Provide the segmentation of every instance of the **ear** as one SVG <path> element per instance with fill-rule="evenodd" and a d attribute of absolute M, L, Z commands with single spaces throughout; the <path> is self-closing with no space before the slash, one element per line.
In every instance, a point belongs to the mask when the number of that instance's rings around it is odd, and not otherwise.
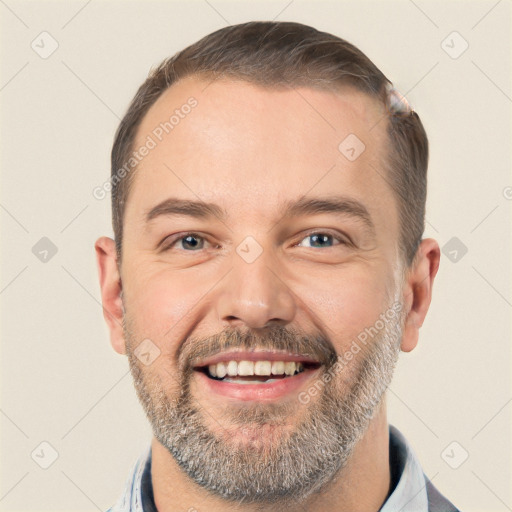
<path fill-rule="evenodd" d="M 110 339 L 114 350 L 120 354 L 125 354 L 125 343 L 123 329 L 123 317 L 124 309 L 121 295 L 122 289 L 122 284 L 118 264 L 115 243 L 111 238 L 105 237 L 101 237 L 96 241 L 95 246 L 101 292 L 104 317 L 110 332 Z"/>
<path fill-rule="evenodd" d="M 438 243 L 432 239 L 423 239 L 419 246 L 414 260 L 407 272 L 404 284 L 404 302 L 407 313 L 401 346 L 401 350 L 405 352 L 413 350 L 417 344 L 419 336 L 419 330 L 423 323 L 430 305 L 432 294 L 433 283 L 439 267 L 440 259 L 440 251 Z"/>

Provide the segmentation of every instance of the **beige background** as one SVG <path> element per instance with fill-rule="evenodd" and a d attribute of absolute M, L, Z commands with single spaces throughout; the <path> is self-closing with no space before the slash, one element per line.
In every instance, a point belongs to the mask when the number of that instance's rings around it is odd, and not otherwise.
<path fill-rule="evenodd" d="M 151 436 L 148 425 L 136 399 L 125 359 L 112 351 L 102 316 L 93 247 L 96 237 L 110 233 L 110 199 L 96 200 L 91 191 L 109 177 L 109 156 L 114 131 L 131 98 L 151 66 L 208 33 L 229 24 L 264 19 L 299 21 L 333 33 L 359 46 L 378 65 L 420 114 L 432 142 L 426 236 L 434 236 L 443 247 L 454 236 L 468 248 L 467 254 L 444 252 L 432 304 L 417 350 L 403 355 L 389 394 L 390 421 L 402 430 L 414 447 L 429 478 L 465 512 L 512 510 L 510 344 L 512 299 L 510 283 L 511 139 L 511 5 L 510 1 L 436 2 L 422 0 L 394 2 L 330 2 L 289 0 L 251 3 L 214 0 L 192 2 L 0 1 L 1 51 L 2 161 L 0 219 L 2 227 L 1 300 L 2 306 L 0 511 L 72 511 L 105 510 L 114 503 L 123 486 L 130 467 Z M 58 252 L 43 263 L 31 250 L 42 237 L 50 238 Z M 40 32 L 47 31 L 60 45 L 53 54 L 43 59 L 31 47 L 32 41 L 49 51 L 52 42 Z M 42 443 L 49 442 L 60 455 L 47 470 L 38 464 L 51 462 L 51 449 Z M 465 450 L 470 456 L 458 469 L 450 468 L 463 456 Z M 466 40 L 470 47 L 457 58 L 451 58 L 463 48 Z M 458 444 L 448 449 L 449 458 L 440 454 L 455 440 Z"/>

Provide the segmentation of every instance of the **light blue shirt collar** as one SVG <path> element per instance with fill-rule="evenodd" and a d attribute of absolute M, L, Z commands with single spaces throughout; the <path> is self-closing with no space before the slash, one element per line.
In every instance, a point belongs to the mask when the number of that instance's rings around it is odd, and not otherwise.
<path fill-rule="evenodd" d="M 400 447 L 401 457 L 405 458 L 405 461 L 400 479 L 394 490 L 383 505 L 379 512 L 428 512 L 428 500 L 425 477 L 422 468 L 416 455 L 400 431 L 395 426 L 389 425 L 390 436 Z"/>

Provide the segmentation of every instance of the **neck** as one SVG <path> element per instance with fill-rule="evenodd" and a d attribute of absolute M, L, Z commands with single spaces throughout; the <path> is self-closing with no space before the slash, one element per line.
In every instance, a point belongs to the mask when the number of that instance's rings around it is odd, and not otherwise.
<path fill-rule="evenodd" d="M 386 416 L 385 399 L 372 420 L 366 432 L 355 448 L 349 463 L 335 479 L 319 493 L 311 495 L 301 506 L 309 512 L 320 512 L 331 510 L 342 512 L 377 512 L 385 501 L 388 495 L 391 481 L 389 463 L 389 429 Z M 183 472 L 167 449 L 153 437 L 152 444 L 152 462 L 151 467 L 154 496 L 158 512 L 169 512 L 182 511 L 199 512 L 205 510 L 212 512 L 259 512 L 271 506 L 273 510 L 289 510 L 289 503 L 281 509 L 275 504 L 242 504 L 228 502 L 208 492 L 194 482 Z"/>

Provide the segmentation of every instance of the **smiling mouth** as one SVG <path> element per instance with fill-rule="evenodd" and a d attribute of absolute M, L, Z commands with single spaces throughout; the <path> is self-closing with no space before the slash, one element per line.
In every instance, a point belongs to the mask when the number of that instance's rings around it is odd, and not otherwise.
<path fill-rule="evenodd" d="M 209 378 L 215 381 L 220 381 L 228 383 L 245 384 L 251 384 L 270 383 L 292 378 L 302 373 L 310 370 L 314 370 L 320 367 L 320 363 L 307 362 L 281 361 L 268 361 L 260 360 L 256 361 L 242 360 L 238 361 L 230 360 L 198 367 L 194 370 L 204 373 Z"/>

